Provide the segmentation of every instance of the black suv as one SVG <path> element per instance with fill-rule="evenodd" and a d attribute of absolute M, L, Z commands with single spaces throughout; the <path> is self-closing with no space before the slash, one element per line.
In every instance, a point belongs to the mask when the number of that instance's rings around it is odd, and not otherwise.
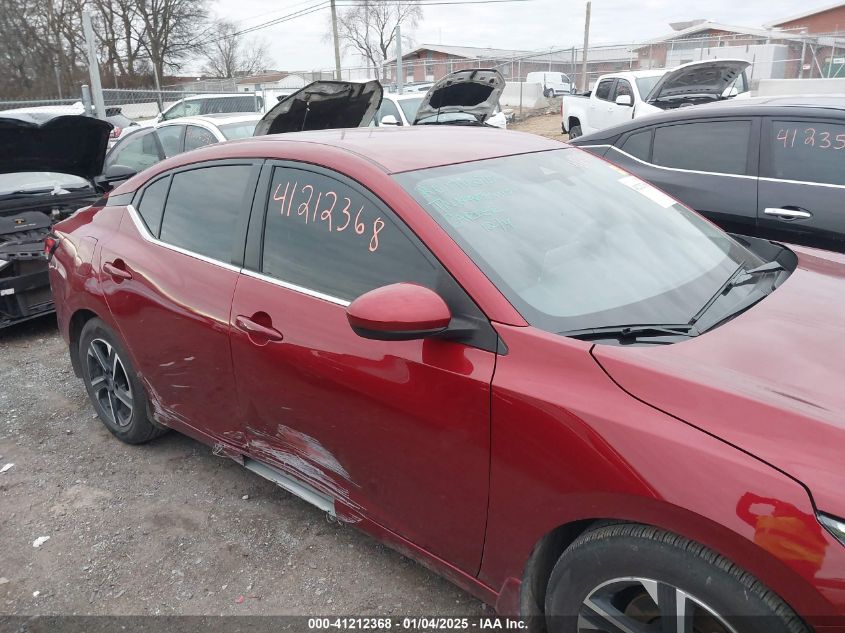
<path fill-rule="evenodd" d="M 571 143 L 603 156 L 690 206 L 731 232 L 845 252 L 845 96 L 737 98 L 716 104 L 683 108 L 639 119 L 578 138 Z"/>

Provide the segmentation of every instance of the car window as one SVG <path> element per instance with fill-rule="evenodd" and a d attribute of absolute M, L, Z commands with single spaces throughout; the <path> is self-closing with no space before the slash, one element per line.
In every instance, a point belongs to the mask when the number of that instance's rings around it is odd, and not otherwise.
<path fill-rule="evenodd" d="M 845 185 L 845 125 L 819 122 L 797 121 L 773 121 L 771 128 L 771 164 L 769 176 L 774 178 L 831 184 Z"/>
<path fill-rule="evenodd" d="M 139 172 L 159 162 L 165 158 L 161 151 L 156 138 L 156 132 L 153 128 L 136 132 L 131 135 L 113 149 L 109 156 L 108 166 L 119 165 L 131 168 Z"/>
<path fill-rule="evenodd" d="M 216 143 L 217 140 L 213 133 L 201 127 L 193 125 L 189 125 L 186 127 L 184 147 L 185 147 L 185 151 L 188 151 Z"/>
<path fill-rule="evenodd" d="M 652 137 L 652 129 L 639 132 L 630 135 L 623 143 L 620 147 L 621 150 L 641 160 L 648 161 L 650 157 Z"/>
<path fill-rule="evenodd" d="M 378 111 L 376 120 L 380 123 L 383 116 L 392 115 L 401 126 L 402 123 L 402 119 L 398 110 L 394 102 L 388 99 L 384 99 Z"/>
<path fill-rule="evenodd" d="M 245 95 L 247 96 L 210 98 L 205 101 L 203 114 L 213 114 L 261 111 L 263 104 L 263 100 L 259 97 L 252 95 Z"/>
<path fill-rule="evenodd" d="M 438 272 L 414 241 L 401 229 L 399 220 L 358 190 L 325 175 L 287 167 L 277 167 L 274 173 L 267 208 L 261 270 L 265 274 L 292 284 L 337 298 L 351 300 L 372 289 L 395 282 L 415 282 L 434 289 Z"/>
<path fill-rule="evenodd" d="M 250 180 L 251 165 L 225 165 L 196 169 L 175 173 L 165 207 L 161 227 L 160 239 L 165 242 L 214 259 L 226 262 L 231 260 L 233 238 L 238 218 L 244 204 L 245 188 Z"/>
<path fill-rule="evenodd" d="M 627 80 L 619 79 L 616 84 L 613 100 L 620 96 L 626 95 L 631 97 L 633 103 L 633 92 L 630 84 Z"/>
<path fill-rule="evenodd" d="M 257 121 L 245 121 L 247 122 L 223 124 L 217 127 L 226 139 L 231 140 L 246 138 L 253 136 Z"/>
<path fill-rule="evenodd" d="M 185 125 L 166 125 L 157 128 L 158 136 L 166 156 L 171 157 L 176 155 L 182 152 L 182 136 L 185 129 Z"/>
<path fill-rule="evenodd" d="M 400 100 L 399 104 L 402 109 L 406 119 L 410 122 L 413 123 L 423 99 L 422 95 L 420 98 L 404 99 Z"/>
<path fill-rule="evenodd" d="M 611 89 L 613 83 L 613 79 L 606 79 L 602 80 L 596 88 L 595 93 L 597 99 L 606 100 L 610 100 Z"/>
<path fill-rule="evenodd" d="M 635 79 L 641 99 L 645 99 L 661 78 L 658 74 L 657 76 L 641 77 Z"/>
<path fill-rule="evenodd" d="M 164 120 L 169 120 L 186 116 L 186 105 L 184 101 L 176 104 L 165 111 L 162 115 Z"/>
<path fill-rule="evenodd" d="M 656 128 L 654 138 L 652 162 L 657 165 L 676 168 L 731 174 L 746 174 L 746 169 L 751 125 L 751 121 L 710 121 L 670 125 Z"/>
<path fill-rule="evenodd" d="M 152 235 L 158 237 L 160 232 L 161 222 L 165 202 L 170 183 L 170 177 L 165 177 L 154 182 L 145 188 L 138 209 L 140 215 Z"/>

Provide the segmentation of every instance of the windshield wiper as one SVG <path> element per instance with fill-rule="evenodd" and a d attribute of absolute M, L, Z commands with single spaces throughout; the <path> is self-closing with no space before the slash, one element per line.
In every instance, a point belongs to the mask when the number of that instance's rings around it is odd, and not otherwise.
<path fill-rule="evenodd" d="M 755 279 L 758 275 L 783 270 L 785 269 L 780 263 L 775 260 L 750 269 L 745 270 L 744 263 L 739 265 L 737 269 L 733 272 L 717 291 L 691 319 L 690 323 L 695 324 L 710 308 L 719 298 L 728 293 L 731 289 L 748 283 Z"/>
<path fill-rule="evenodd" d="M 631 324 L 633 325 L 611 326 L 559 332 L 563 335 L 584 340 L 599 340 L 613 338 L 621 341 L 670 336 L 692 338 L 699 334 L 698 330 L 692 324 Z"/>

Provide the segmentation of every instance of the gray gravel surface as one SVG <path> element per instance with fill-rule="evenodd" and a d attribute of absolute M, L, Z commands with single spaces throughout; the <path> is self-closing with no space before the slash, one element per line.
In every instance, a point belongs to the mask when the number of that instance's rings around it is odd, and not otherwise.
<path fill-rule="evenodd" d="M 423 615 L 490 615 L 491 611 L 455 586 L 352 528 L 328 523 L 323 513 L 225 458 L 213 456 L 208 447 L 173 432 L 145 446 L 126 446 L 112 437 L 95 416 L 81 381 L 74 376 L 66 349 L 51 316 L 0 331 L 0 465 L 15 464 L 0 476 L 0 611 L 5 614 L 184 615 L 282 615 L 286 614 Z M 50 538 L 36 548 L 32 543 L 43 535 Z"/>

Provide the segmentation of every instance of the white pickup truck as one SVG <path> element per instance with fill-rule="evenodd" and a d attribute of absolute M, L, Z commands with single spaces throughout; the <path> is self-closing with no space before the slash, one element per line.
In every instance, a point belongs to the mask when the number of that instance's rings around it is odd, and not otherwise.
<path fill-rule="evenodd" d="M 734 59 L 718 59 L 688 63 L 673 69 L 641 70 L 607 74 L 599 77 L 593 90 L 583 95 L 564 96 L 561 105 L 561 129 L 572 138 L 591 133 L 648 114 L 674 108 L 710 102 L 748 93 L 749 89 L 745 69 L 750 65 L 749 61 Z"/>

